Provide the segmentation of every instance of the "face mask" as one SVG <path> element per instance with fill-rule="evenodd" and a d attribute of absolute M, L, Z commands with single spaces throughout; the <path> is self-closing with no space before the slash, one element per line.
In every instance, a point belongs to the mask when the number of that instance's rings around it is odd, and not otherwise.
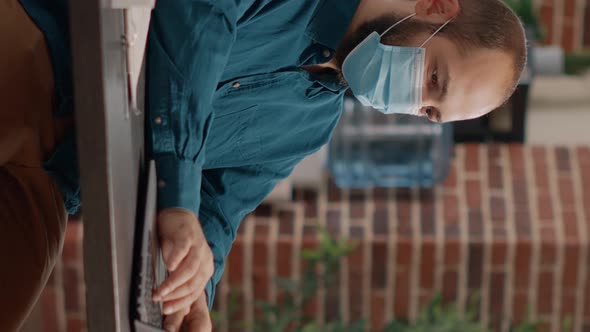
<path fill-rule="evenodd" d="M 417 115 L 422 103 L 422 90 L 424 77 L 425 57 L 425 50 L 423 46 L 451 21 L 451 19 L 445 23 L 419 47 L 404 47 L 384 45 L 380 42 L 382 36 L 398 25 L 416 15 L 412 14 L 396 23 L 381 34 L 373 32 L 350 53 L 345 60 L 342 67 L 343 75 L 356 98 L 365 106 L 370 106 L 386 114 L 400 113 Z"/>

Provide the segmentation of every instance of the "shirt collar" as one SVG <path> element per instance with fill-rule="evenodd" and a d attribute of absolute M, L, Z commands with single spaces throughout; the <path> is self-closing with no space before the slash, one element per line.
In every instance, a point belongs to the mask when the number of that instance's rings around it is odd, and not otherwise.
<path fill-rule="evenodd" d="M 319 6 L 314 16 L 307 29 L 307 34 L 315 41 L 333 49 L 336 50 L 349 27 L 360 2 L 360 0 L 323 0 Z"/>

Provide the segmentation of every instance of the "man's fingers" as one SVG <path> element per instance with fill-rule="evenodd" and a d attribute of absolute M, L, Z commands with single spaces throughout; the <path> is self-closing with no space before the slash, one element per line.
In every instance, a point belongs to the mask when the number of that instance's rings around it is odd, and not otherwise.
<path fill-rule="evenodd" d="M 203 292 L 197 300 L 191 307 L 189 314 L 187 314 L 184 320 L 183 327 L 183 332 L 211 332 L 213 328 L 208 308 L 207 301 L 206 292 Z"/>
<path fill-rule="evenodd" d="M 171 315 L 165 317 L 164 324 L 163 323 L 164 329 L 168 332 L 177 332 L 179 331 L 183 321 L 184 317 L 188 314 L 190 310 L 186 309 L 187 310 L 179 311 Z"/>
<path fill-rule="evenodd" d="M 204 289 L 211 276 L 207 273 L 197 273 L 192 279 L 182 285 L 178 287 L 172 292 L 163 298 L 162 300 L 165 306 L 169 303 L 171 303 L 175 300 L 182 298 L 191 294 L 200 294 L 204 292 Z"/>
<path fill-rule="evenodd" d="M 176 270 L 178 266 L 182 261 L 188 253 L 191 247 L 189 242 L 187 241 L 180 243 L 171 243 L 170 241 L 166 241 L 166 242 L 162 244 L 162 255 L 167 268 L 171 272 Z"/>
<path fill-rule="evenodd" d="M 154 300 L 158 301 L 173 291 L 179 286 L 185 283 L 195 275 L 199 268 L 200 261 L 195 257 L 196 253 L 194 248 L 192 248 L 189 253 L 181 263 L 179 267 L 168 276 L 168 277 L 160 286 L 154 293 Z"/>
<path fill-rule="evenodd" d="M 198 293 L 192 293 L 184 297 L 164 303 L 164 308 L 163 310 L 164 314 L 168 315 L 191 308 L 191 306 L 197 299 L 200 294 Z"/>

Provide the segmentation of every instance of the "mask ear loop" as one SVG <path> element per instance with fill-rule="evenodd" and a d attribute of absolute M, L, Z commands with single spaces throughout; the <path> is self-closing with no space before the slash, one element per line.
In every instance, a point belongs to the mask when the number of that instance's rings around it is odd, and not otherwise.
<path fill-rule="evenodd" d="M 417 15 L 415 13 L 408 16 L 397 22 L 390 27 L 381 34 L 380 33 L 380 37 L 382 37 L 386 34 L 392 29 L 398 25 L 411 18 Z"/>
<path fill-rule="evenodd" d="M 420 48 L 423 48 L 432 38 L 446 26 L 454 19 L 452 18 L 447 21 L 440 27 L 425 41 L 420 46 Z"/>

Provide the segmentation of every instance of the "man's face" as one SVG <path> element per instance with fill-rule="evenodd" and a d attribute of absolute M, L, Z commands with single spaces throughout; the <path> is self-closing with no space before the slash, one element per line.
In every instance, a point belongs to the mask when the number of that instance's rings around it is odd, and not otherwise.
<path fill-rule="evenodd" d="M 455 43 L 441 34 L 431 39 L 425 46 L 426 54 L 421 115 L 426 116 L 433 121 L 447 122 L 471 119 L 483 116 L 497 107 L 504 101 L 506 94 L 510 87 L 513 74 L 512 61 L 508 53 L 495 50 L 472 48 L 461 51 Z M 382 38 L 382 43 L 399 46 L 418 47 L 432 34 L 431 30 L 421 23 L 412 21 L 395 28 Z M 371 22 L 366 23 L 353 33 L 346 37 L 336 55 L 336 60 L 341 64 L 352 49 L 372 31 L 383 32 L 390 26 L 394 19 L 390 17 L 383 17 Z"/>
<path fill-rule="evenodd" d="M 510 87 L 513 75 L 512 61 L 510 55 L 504 51 L 475 48 L 466 52 L 461 53 L 455 43 L 445 37 L 439 36 L 433 38 L 426 46 L 426 57 L 421 114 L 434 121 L 446 122 L 473 119 L 484 115 L 496 108 L 503 102 Z M 416 41 L 423 40 L 424 35 L 418 35 Z"/>

